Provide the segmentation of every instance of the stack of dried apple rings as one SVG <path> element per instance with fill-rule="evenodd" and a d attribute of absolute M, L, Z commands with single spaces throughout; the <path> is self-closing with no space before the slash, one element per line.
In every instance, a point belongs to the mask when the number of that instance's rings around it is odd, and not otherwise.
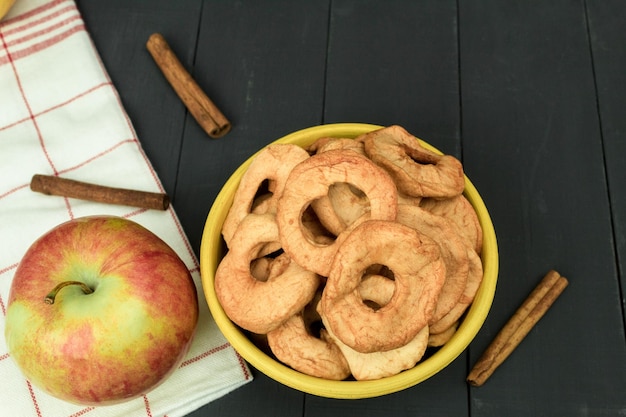
<path fill-rule="evenodd" d="M 277 359 L 296 370 L 319 378 L 369 380 L 394 375 L 415 366 L 430 348 L 442 346 L 453 336 L 465 312 L 474 299 L 483 277 L 481 257 L 482 231 L 476 213 L 463 194 L 465 181 L 461 162 L 449 155 L 440 155 L 421 146 L 418 139 L 399 126 L 390 126 L 364 134 L 354 139 L 328 137 L 320 138 L 306 149 L 293 144 L 272 144 L 260 151 L 243 175 L 222 231 L 228 250 L 215 273 L 215 288 L 218 299 L 228 317 L 241 328 L 266 339 L 268 348 Z"/>

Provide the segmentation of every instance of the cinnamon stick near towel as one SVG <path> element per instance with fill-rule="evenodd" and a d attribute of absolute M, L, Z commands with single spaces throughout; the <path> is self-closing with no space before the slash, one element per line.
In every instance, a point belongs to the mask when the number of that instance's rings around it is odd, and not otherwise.
<path fill-rule="evenodd" d="M 32 191 L 39 192 L 44 194 L 67 197 L 109 204 L 124 205 L 142 208 L 160 210 L 166 210 L 169 206 L 169 198 L 166 194 L 141 191 L 122 188 L 117 188 L 88 183 L 54 176 L 35 174 L 31 180 L 30 187 Z"/>
<path fill-rule="evenodd" d="M 548 310 L 568 284 L 568 280 L 552 269 L 545 276 L 500 331 L 476 363 L 466 379 L 472 386 L 481 386 L 505 360 L 521 342 Z"/>
<path fill-rule="evenodd" d="M 146 45 L 148 50 L 170 84 L 187 108 L 190 113 L 210 137 L 218 138 L 223 136 L 231 130 L 231 124 L 209 97 L 202 90 L 184 67 L 172 50 L 162 35 L 158 33 L 154 33 L 149 38 Z"/>

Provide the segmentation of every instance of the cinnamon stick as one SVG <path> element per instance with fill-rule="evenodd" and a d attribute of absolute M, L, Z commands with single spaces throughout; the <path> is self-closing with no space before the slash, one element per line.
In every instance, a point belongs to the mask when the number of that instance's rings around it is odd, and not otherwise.
<path fill-rule="evenodd" d="M 568 280 L 552 269 L 546 275 L 500 331 L 476 363 L 466 379 L 473 386 L 482 386 L 494 372 L 522 341 L 551 306 L 568 284 Z"/>
<path fill-rule="evenodd" d="M 30 187 L 32 191 L 39 192 L 44 194 L 67 197 L 110 204 L 123 205 L 149 209 L 166 210 L 169 206 L 169 197 L 165 194 L 110 187 L 52 176 L 36 174 L 31 179 Z"/>
<path fill-rule="evenodd" d="M 170 84 L 189 111 L 194 118 L 208 135 L 214 138 L 218 138 L 223 136 L 230 131 L 231 127 L 230 123 L 210 98 L 206 95 L 187 71 L 172 50 L 162 35 L 158 33 L 154 33 L 149 38 L 146 45 L 148 50 Z"/>

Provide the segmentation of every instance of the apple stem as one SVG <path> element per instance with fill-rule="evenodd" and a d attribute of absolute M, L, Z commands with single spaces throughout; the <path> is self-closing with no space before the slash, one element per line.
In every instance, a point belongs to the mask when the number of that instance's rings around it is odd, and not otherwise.
<path fill-rule="evenodd" d="M 84 294 L 89 294 L 94 293 L 92 289 L 84 283 L 79 281 L 63 281 L 55 286 L 46 296 L 44 300 L 46 304 L 53 304 L 56 296 L 59 291 L 63 288 L 70 285 L 76 285 L 80 286 Z"/>

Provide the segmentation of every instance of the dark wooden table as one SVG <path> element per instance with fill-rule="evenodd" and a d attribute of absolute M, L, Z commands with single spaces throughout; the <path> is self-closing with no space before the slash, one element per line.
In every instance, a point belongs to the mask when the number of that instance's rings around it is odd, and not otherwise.
<path fill-rule="evenodd" d="M 384 125 L 399 124 L 444 151 L 459 157 L 490 210 L 499 241 L 500 271 L 495 301 L 486 322 L 468 349 L 445 370 L 415 387 L 381 398 L 362 400 L 332 400 L 304 394 L 281 385 L 255 371 L 254 382 L 194 412 L 193 416 L 470 416 L 626 416 L 626 351 L 624 309 L 626 277 L 626 2 L 622 0 L 544 0 L 522 1 L 480 0 L 359 1 L 351 0 L 201 1 L 115 1 L 78 0 L 81 13 L 147 153 L 160 176 L 196 252 L 210 204 L 232 171 L 259 148 L 294 130 L 331 122 L 364 122 Z M 464 381 L 468 371 L 493 337 L 543 275 L 552 267 L 570 279 L 570 285 L 524 342 L 483 387 L 471 388 Z M 145 43 L 152 32 L 161 32 L 195 78 L 233 123 L 233 131 L 219 140 L 210 139 L 189 115 L 147 53 Z"/>

